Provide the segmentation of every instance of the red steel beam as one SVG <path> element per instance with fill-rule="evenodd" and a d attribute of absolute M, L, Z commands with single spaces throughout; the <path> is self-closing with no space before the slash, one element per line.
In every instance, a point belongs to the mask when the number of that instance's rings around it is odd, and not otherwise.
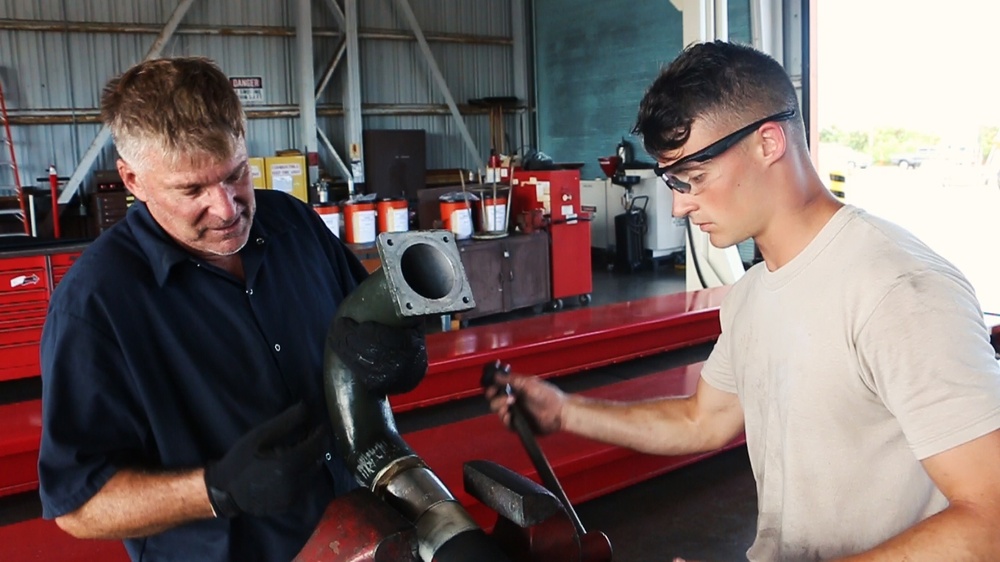
<path fill-rule="evenodd" d="M 746 440 L 742 435 L 721 449 L 704 453 L 680 456 L 650 455 L 564 433 L 539 438 L 539 442 L 570 500 L 575 504 L 619 490 L 742 445 Z M 470 459 L 483 459 L 495 462 L 538 482 L 538 475 L 514 432 L 509 430 L 492 414 L 409 433 L 402 436 L 434 471 L 479 524 L 487 528 L 494 524 L 496 515 L 465 492 L 462 477 L 462 465 Z M 703 366 L 700 362 L 585 391 L 582 395 L 622 401 L 668 396 L 687 396 L 694 392 Z"/>
<path fill-rule="evenodd" d="M 639 357 L 713 341 L 720 335 L 718 308 L 729 287 L 660 296 L 602 306 L 580 308 L 537 317 L 429 335 L 427 339 L 429 367 L 424 380 L 414 391 L 389 398 L 394 411 L 401 412 L 476 395 L 481 392 L 479 382 L 483 365 L 497 358 L 510 364 L 514 371 L 545 377 L 553 377 L 620 362 Z"/>

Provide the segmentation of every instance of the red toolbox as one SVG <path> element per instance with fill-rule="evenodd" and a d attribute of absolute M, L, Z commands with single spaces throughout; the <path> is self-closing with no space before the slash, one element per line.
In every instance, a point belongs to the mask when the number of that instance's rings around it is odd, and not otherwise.
<path fill-rule="evenodd" d="M 0 381 L 36 376 L 40 373 L 38 347 L 47 308 L 50 291 L 49 276 L 47 270 L 46 255 L 0 258 Z"/>

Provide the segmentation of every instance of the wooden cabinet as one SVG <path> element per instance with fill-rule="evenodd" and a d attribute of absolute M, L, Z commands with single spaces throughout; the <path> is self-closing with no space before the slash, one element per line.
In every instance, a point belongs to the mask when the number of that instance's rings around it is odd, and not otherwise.
<path fill-rule="evenodd" d="M 545 232 L 529 234 L 520 234 L 493 240 L 475 240 L 460 242 L 459 247 L 462 262 L 476 301 L 476 308 L 461 315 L 464 320 L 546 303 L 551 300 L 548 236 Z"/>

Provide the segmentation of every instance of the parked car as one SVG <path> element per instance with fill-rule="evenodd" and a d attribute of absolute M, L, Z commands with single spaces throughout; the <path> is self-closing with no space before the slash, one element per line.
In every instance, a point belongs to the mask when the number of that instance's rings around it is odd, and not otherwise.
<path fill-rule="evenodd" d="M 862 169 L 866 168 L 872 164 L 872 157 L 867 154 L 843 145 L 828 143 L 820 143 L 818 155 L 821 167 L 833 170 L 842 170 Z"/>
<path fill-rule="evenodd" d="M 928 161 L 935 158 L 937 152 L 935 148 L 931 147 L 922 147 L 914 151 L 892 154 L 889 159 L 891 164 L 899 167 L 903 169 L 911 169 L 919 167 Z"/>

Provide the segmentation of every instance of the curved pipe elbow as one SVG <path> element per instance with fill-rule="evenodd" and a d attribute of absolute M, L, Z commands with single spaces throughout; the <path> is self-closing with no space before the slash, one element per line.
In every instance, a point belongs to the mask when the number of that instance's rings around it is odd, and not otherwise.
<path fill-rule="evenodd" d="M 474 307 L 474 300 L 451 233 L 446 231 L 421 231 L 404 233 L 382 233 L 377 243 L 383 266 L 357 287 L 341 304 L 327 337 L 324 361 L 324 389 L 337 446 L 359 483 L 371 490 L 415 524 L 417 531 L 420 555 L 425 560 L 467 560 L 470 552 L 477 553 L 476 560 L 507 560 L 490 542 L 448 490 L 399 435 L 387 396 L 381 392 L 374 392 L 364 373 L 352 371 L 337 353 L 339 318 L 349 318 L 357 322 L 373 321 L 390 327 L 410 328 L 425 316 L 457 312 Z"/>

